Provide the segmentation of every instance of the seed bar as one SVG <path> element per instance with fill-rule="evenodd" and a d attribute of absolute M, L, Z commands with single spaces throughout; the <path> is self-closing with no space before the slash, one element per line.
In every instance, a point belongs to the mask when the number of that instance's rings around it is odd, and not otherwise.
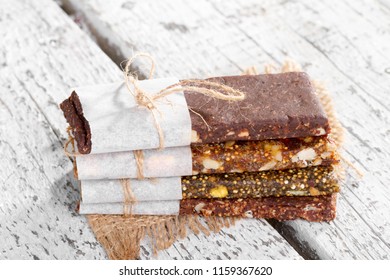
<path fill-rule="evenodd" d="M 181 183 L 183 199 L 212 198 L 225 198 L 229 199 L 242 198 L 257 198 L 273 196 L 279 197 L 282 196 L 315 196 L 331 194 L 339 191 L 339 187 L 337 177 L 335 174 L 333 166 L 320 166 L 316 167 L 310 167 L 302 169 L 294 169 L 270 171 L 258 172 L 250 172 L 226 174 L 219 174 L 188 176 L 182 177 Z"/>

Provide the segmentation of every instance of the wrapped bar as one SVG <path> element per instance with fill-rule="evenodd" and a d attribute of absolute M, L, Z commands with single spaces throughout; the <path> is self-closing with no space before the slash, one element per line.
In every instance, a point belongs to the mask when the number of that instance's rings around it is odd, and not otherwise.
<path fill-rule="evenodd" d="M 153 215 L 157 214 L 166 215 L 184 215 L 225 216 L 254 218 L 271 218 L 283 221 L 297 219 L 299 218 L 314 222 L 330 221 L 334 219 L 336 215 L 336 194 L 331 195 L 310 197 L 272 197 L 253 199 L 189 199 L 180 201 L 144 202 L 139 202 L 133 205 L 132 215 Z M 80 203 L 79 214 L 124 214 L 124 207 L 123 203 L 111 203 L 89 204 Z M 164 207 L 162 212 L 156 211 L 159 207 Z"/>
<path fill-rule="evenodd" d="M 311 137 L 254 141 L 230 141 L 222 143 L 211 144 L 191 145 L 191 150 L 186 147 L 176 147 L 159 150 L 144 150 L 142 172 L 148 178 L 220 173 L 249 172 L 272 170 L 278 170 L 316 166 L 326 166 L 337 163 L 339 161 L 335 146 L 328 136 Z M 76 158 L 78 179 L 82 180 L 103 179 L 137 178 L 138 167 L 133 152 L 122 152 L 84 155 Z"/>
<path fill-rule="evenodd" d="M 164 133 L 164 147 L 187 146 L 191 143 L 217 143 L 240 140 L 260 140 L 327 135 L 330 131 L 328 120 L 322 108 L 307 74 L 300 72 L 288 72 L 290 73 L 220 77 L 207 79 L 244 92 L 247 96 L 243 101 L 233 102 L 223 101 L 197 93 L 192 92 L 176 93 L 157 103 L 157 108 L 161 115 L 157 120 Z M 151 149 L 159 147 L 160 143 L 150 111 L 145 108 L 140 108 L 122 83 L 98 86 L 75 89 L 69 98 L 63 101 L 60 105 L 76 139 L 78 150 L 82 154 Z M 176 79 L 158 79 L 138 82 L 141 88 L 152 95 L 160 90 L 179 81 Z"/>
<path fill-rule="evenodd" d="M 319 166 L 300 169 L 293 169 L 277 171 L 251 172 L 224 174 L 198 175 L 190 176 L 140 180 L 132 179 L 127 179 L 128 186 L 132 191 L 134 195 L 134 201 L 161 200 L 196 199 L 209 199 L 213 198 L 236 199 L 259 198 L 273 196 L 277 197 L 282 196 L 317 196 L 331 194 L 339 191 L 339 187 L 337 177 L 332 166 Z M 85 180 L 80 183 L 83 203 L 119 203 L 125 201 L 125 191 L 123 187 L 123 180 Z"/>

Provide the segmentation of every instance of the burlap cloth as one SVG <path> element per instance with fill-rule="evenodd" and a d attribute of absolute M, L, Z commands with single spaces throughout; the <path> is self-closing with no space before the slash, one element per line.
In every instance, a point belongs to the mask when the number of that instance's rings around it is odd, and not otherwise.
<path fill-rule="evenodd" d="M 87 215 L 88 222 L 97 239 L 105 249 L 107 254 L 110 259 L 135 259 L 139 258 L 140 252 L 140 241 L 148 235 L 150 241 L 150 245 L 155 255 L 160 250 L 168 248 L 179 238 L 185 238 L 189 232 L 208 235 L 212 232 L 218 233 L 223 227 L 228 227 L 234 225 L 235 218 L 227 217 L 199 217 L 195 215 L 177 216 L 134 216 L 112 215 Z M 331 136 L 339 148 L 343 140 L 343 128 L 335 116 L 331 99 L 329 94 L 324 86 L 321 82 L 313 80 L 316 92 L 329 118 L 331 129 Z M 271 65 L 265 65 L 265 73 L 282 72 L 302 71 L 300 65 L 290 61 L 285 63 L 280 69 Z M 243 74 L 253 75 L 258 73 L 255 67 L 250 67 Z"/>

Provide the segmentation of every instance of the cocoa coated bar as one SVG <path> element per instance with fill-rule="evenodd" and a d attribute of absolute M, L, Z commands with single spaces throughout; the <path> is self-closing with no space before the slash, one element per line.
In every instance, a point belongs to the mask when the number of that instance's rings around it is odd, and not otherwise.
<path fill-rule="evenodd" d="M 336 206 L 337 194 L 332 195 L 309 197 L 271 197 L 256 199 L 224 199 L 220 200 L 210 199 L 194 199 L 182 200 L 180 204 L 180 215 L 184 215 L 197 214 L 205 216 L 228 216 L 252 218 L 270 218 L 282 221 L 287 220 L 291 220 L 299 218 L 314 222 L 332 221 L 336 216 Z"/>

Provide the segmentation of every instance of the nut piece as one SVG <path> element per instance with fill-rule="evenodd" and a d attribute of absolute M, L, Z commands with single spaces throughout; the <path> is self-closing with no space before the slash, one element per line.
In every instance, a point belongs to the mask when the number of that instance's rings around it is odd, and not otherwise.
<path fill-rule="evenodd" d="M 211 211 L 213 210 L 207 209 L 201 211 L 203 216 L 207 216 L 205 217 L 210 216 L 211 216 L 213 212 Z"/>
<path fill-rule="evenodd" d="M 233 169 L 229 172 L 234 173 L 243 173 L 244 171 L 240 169 L 234 168 L 236 169 Z"/>
<path fill-rule="evenodd" d="M 222 165 L 223 164 L 217 161 L 212 159 L 207 158 L 205 159 L 204 159 L 202 163 L 204 167 L 204 168 L 209 169 L 217 169 L 221 167 Z"/>
<path fill-rule="evenodd" d="M 270 161 L 264 165 L 259 169 L 259 171 L 263 171 L 272 169 L 276 164 L 277 162 L 273 160 L 271 161 Z"/>
<path fill-rule="evenodd" d="M 318 189 L 313 187 L 311 187 L 310 186 L 309 191 L 312 196 L 316 196 L 320 195 L 320 193 Z"/>
<path fill-rule="evenodd" d="M 242 129 L 238 135 L 238 137 L 248 137 L 249 135 L 249 131 L 247 129 L 243 129 L 243 131 Z"/>
<path fill-rule="evenodd" d="M 324 135 L 326 134 L 326 130 L 325 132 L 324 128 L 317 128 L 314 132 L 315 136 L 319 136 Z"/>
<path fill-rule="evenodd" d="M 325 159 L 331 156 L 333 154 L 331 152 L 327 151 L 322 153 L 321 154 L 321 158 L 324 159 Z"/>
<path fill-rule="evenodd" d="M 315 159 L 317 155 L 314 149 L 312 148 L 308 148 L 299 152 L 291 158 L 292 163 L 293 162 L 304 161 L 310 161 Z"/>
<path fill-rule="evenodd" d="M 282 161 L 283 157 L 282 159 L 282 152 L 280 151 L 275 151 L 277 152 L 273 152 L 273 157 L 278 161 Z"/>
<path fill-rule="evenodd" d="M 244 217 L 249 218 L 253 218 L 253 212 L 251 210 L 247 210 L 249 211 L 244 212 Z"/>
<path fill-rule="evenodd" d="M 307 211 L 316 211 L 320 210 L 320 209 L 311 205 L 308 205 L 302 210 Z"/>
<path fill-rule="evenodd" d="M 321 165 L 322 161 L 322 159 L 321 158 L 317 158 L 313 161 L 313 165 L 316 166 Z"/>
<path fill-rule="evenodd" d="M 232 147 L 235 143 L 235 141 L 229 141 L 225 142 L 225 147 Z"/>
<path fill-rule="evenodd" d="M 268 144 L 268 143 L 264 145 L 265 152 L 266 151 L 271 154 L 272 157 L 278 161 L 282 161 L 282 152 L 281 152 L 283 148 L 281 145 L 275 144 Z"/>
<path fill-rule="evenodd" d="M 191 132 L 191 142 L 194 143 L 200 142 L 202 141 L 198 141 L 200 140 L 199 133 L 198 135 L 197 131 L 193 130 Z"/>
<path fill-rule="evenodd" d="M 307 195 L 307 192 L 306 191 L 302 191 L 296 190 L 298 191 L 286 191 L 286 195 L 297 196 L 303 196 Z"/>
<path fill-rule="evenodd" d="M 228 191 L 226 187 L 221 185 L 213 188 L 209 191 L 210 195 L 214 198 L 223 198 L 227 197 L 228 193 Z"/>
<path fill-rule="evenodd" d="M 197 213 L 201 213 L 200 212 L 205 205 L 206 204 L 202 202 L 198 204 L 194 207 L 194 209 Z"/>

